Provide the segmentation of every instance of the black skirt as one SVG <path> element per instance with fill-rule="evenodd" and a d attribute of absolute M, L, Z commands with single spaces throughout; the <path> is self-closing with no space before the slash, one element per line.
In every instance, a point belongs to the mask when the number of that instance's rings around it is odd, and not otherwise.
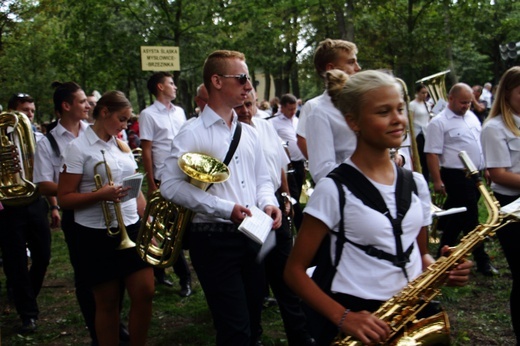
<path fill-rule="evenodd" d="M 75 223 L 74 225 L 78 234 L 76 248 L 78 255 L 78 270 L 74 275 L 79 275 L 91 286 L 114 280 L 123 279 L 129 275 L 144 268 L 151 266 L 141 259 L 138 254 L 135 247 L 122 250 L 117 249 L 121 241 L 121 235 L 109 236 L 106 229 L 97 229 L 85 227 Z M 130 238 L 135 242 L 139 231 L 140 221 L 136 223 L 125 227 Z"/>

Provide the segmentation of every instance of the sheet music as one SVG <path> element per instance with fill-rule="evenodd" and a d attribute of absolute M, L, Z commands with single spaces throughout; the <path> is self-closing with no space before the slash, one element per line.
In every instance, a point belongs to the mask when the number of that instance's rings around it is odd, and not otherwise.
<path fill-rule="evenodd" d="M 125 187 L 129 187 L 131 188 L 127 191 L 127 195 L 121 199 L 121 202 L 125 202 L 133 198 L 136 198 L 141 190 L 142 183 L 145 176 L 141 173 L 137 173 L 135 174 L 127 177 L 122 180 L 122 186 Z"/>
<path fill-rule="evenodd" d="M 246 235 L 258 243 L 263 244 L 272 228 L 273 221 L 271 217 L 254 205 L 250 210 L 253 216 L 246 216 L 246 217 L 239 226 L 238 229 Z"/>
<path fill-rule="evenodd" d="M 520 198 L 506 205 L 501 207 L 500 210 L 502 213 L 509 214 L 509 213 L 514 215 L 516 218 L 520 218 Z"/>

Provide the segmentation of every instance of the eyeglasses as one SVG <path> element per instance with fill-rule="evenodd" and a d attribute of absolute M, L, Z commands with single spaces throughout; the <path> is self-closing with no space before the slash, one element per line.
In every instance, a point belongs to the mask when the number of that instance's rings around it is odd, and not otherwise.
<path fill-rule="evenodd" d="M 218 76 L 226 78 L 236 78 L 239 82 L 242 85 L 244 85 L 248 82 L 246 81 L 250 81 L 250 77 L 246 74 L 228 75 L 226 75 L 218 74 Z"/>

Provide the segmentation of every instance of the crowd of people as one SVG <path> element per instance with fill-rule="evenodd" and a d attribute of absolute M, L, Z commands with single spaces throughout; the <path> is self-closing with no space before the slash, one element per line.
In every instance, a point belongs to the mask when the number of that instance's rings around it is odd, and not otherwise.
<path fill-rule="evenodd" d="M 127 97 L 120 91 L 86 94 L 76 82 L 54 82 L 54 107 L 58 120 L 39 129 L 33 126 L 36 145 L 32 182 L 38 186 L 33 197 L 18 205 L 2 199 L 0 242 L 9 296 L 21 320 L 20 334 L 36 332 L 39 313 L 37 299 L 50 259 L 50 228 L 61 224 L 74 273 L 76 297 L 93 345 L 145 344 L 151 319 L 154 284 L 175 285 L 163 269 L 155 268 L 140 258 L 133 247 L 119 249 L 122 232 L 135 242 L 148 198 L 157 189 L 164 198 L 196 213 L 189 228 L 189 256 L 182 250 L 172 269 L 179 281 L 179 296 L 191 296 L 193 268 L 210 310 L 216 332 L 215 345 L 261 345 L 263 304 L 272 292 L 279 307 L 289 345 L 329 345 L 339 331 L 368 344 L 384 342 L 392 330 L 372 313 L 443 256 L 449 256 L 449 249 L 478 225 L 479 190 L 467 177 L 458 153 L 464 149 L 482 175 L 490 179 L 490 186 L 502 206 L 520 198 L 520 92 L 520 67 L 514 67 L 505 72 L 493 94 L 490 82 L 482 86 L 457 83 L 448 92 L 445 108 L 434 115 L 435 103 L 424 84 L 417 84 L 414 98 L 407 106 L 401 85 L 389 71 L 362 70 L 357 60 L 358 47 L 350 41 L 327 39 L 319 43 L 314 55 L 315 72 L 324 80 L 324 93 L 303 103 L 291 93 L 261 103 L 255 93 L 244 54 L 227 50 L 214 51 L 204 60 L 203 81 L 195 93 L 196 112 L 188 118 L 182 108 L 174 104 L 178 90 L 171 73 L 157 72 L 149 78 L 147 88 L 156 100 L 136 116 Z M 192 185 L 178 163 L 184 153 L 203 153 L 224 162 L 231 172 L 229 179 L 204 190 Z M 512 274 L 511 313 L 513 329 L 518 339 L 520 315 L 517 296 L 516 225 L 512 224 L 496 232 Z M 274 245 L 263 255 L 265 248 L 238 229 L 255 205 L 272 219 Z M 464 214 L 442 217 L 437 225 L 442 235 L 437 253 L 429 254 L 428 233 L 432 222 L 431 193 L 446 196 L 443 209 L 466 207 Z M 148 189 L 129 200 L 122 181 L 137 172 L 135 149 L 139 151 Z M 35 110 L 34 99 L 26 94 L 14 94 L 6 109 L 23 113 L 32 123 Z M 463 286 L 468 282 L 474 261 L 467 260 L 450 269 L 446 285 Z M 483 243 L 472 252 L 477 272 L 489 277 L 497 274 Z M 422 169 L 413 168 L 410 152 L 401 146 L 411 126 Z M 300 202 L 303 185 L 310 179 L 316 186 L 305 207 Z M 128 325 L 120 318 L 124 293 L 130 297 Z M 433 316 L 440 308 L 433 305 L 422 317 Z M 384 212 L 366 200 L 377 200 Z M 409 125 L 406 110 L 410 111 L 414 122 Z M 371 192 L 360 193 L 360 185 Z"/>

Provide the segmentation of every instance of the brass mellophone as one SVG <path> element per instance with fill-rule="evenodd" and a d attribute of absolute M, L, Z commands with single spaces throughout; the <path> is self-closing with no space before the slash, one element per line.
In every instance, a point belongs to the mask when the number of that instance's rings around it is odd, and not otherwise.
<path fill-rule="evenodd" d="M 113 202 L 114 210 L 118 226 L 117 231 L 112 231 L 111 226 L 113 218 L 108 201 L 102 201 L 101 203 L 108 235 L 113 236 L 120 234 L 121 241 L 117 249 L 120 250 L 131 248 L 137 245 L 129 238 L 122 214 L 120 202 Z M 104 150 L 100 150 L 103 156 L 103 160 L 98 162 L 94 167 L 94 178 L 96 187 L 96 191 L 102 188 L 103 184 L 101 176 L 97 171 L 100 165 L 104 165 L 106 175 L 109 185 L 114 185 L 110 168 L 106 161 Z"/>
<path fill-rule="evenodd" d="M 448 272 L 461 263 L 468 254 L 487 237 L 494 235 L 497 230 L 510 223 L 519 221 L 517 217 L 512 214 L 499 213 L 500 205 L 482 182 L 478 171 L 465 152 L 463 151 L 458 154 L 467 169 L 470 176 L 475 182 L 484 200 L 488 213 L 488 219 L 466 235 L 456 247 L 452 248 L 449 254 L 442 256 L 425 270 L 421 275 L 411 282 L 401 291 L 383 304 L 373 315 L 386 322 L 391 327 L 391 333 L 389 337 L 382 345 L 420 345 L 449 344 L 449 321 L 444 311 L 427 318 L 418 319 L 417 316 L 440 292 L 441 287 L 445 284 L 448 278 Z M 349 336 L 345 337 L 341 334 L 334 340 L 333 345 L 349 346 L 362 345 L 362 343 Z"/>
<path fill-rule="evenodd" d="M 4 112 L 0 114 L 0 201 L 5 205 L 16 206 L 27 205 L 36 199 L 39 195 L 36 185 L 32 183 L 33 163 L 36 145 L 30 121 L 25 114 L 18 112 Z"/>

